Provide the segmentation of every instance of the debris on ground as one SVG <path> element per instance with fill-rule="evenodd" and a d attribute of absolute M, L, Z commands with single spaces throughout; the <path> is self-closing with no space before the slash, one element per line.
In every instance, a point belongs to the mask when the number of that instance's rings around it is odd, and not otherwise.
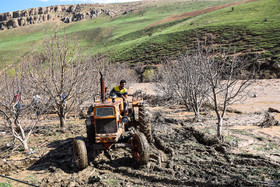
<path fill-rule="evenodd" d="M 265 128 L 273 126 L 278 126 L 280 125 L 279 121 L 274 118 L 271 114 L 267 112 L 265 115 L 264 121 L 259 124 L 260 127 Z"/>

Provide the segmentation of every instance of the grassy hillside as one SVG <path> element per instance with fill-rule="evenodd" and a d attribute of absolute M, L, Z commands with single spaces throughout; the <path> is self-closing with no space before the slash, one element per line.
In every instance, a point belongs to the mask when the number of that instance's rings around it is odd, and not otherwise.
<path fill-rule="evenodd" d="M 238 51 L 243 52 L 263 52 L 262 58 L 269 58 L 276 61 L 280 58 L 280 48 L 279 43 L 280 31 L 280 5 L 278 0 L 261 0 L 234 6 L 234 10 L 230 7 L 225 8 L 196 16 L 181 19 L 164 23 L 150 27 L 149 26 L 170 16 L 229 3 L 235 2 L 238 0 L 226 0 L 224 1 L 209 1 L 187 2 L 180 2 L 169 4 L 159 4 L 145 7 L 139 11 L 120 16 L 114 19 L 105 16 L 90 20 L 85 20 L 69 24 L 56 23 L 50 23 L 30 26 L 4 31 L 0 31 L 0 61 L 1 67 L 12 62 L 17 62 L 21 56 L 31 51 L 32 48 L 38 50 L 42 44 L 42 39 L 44 36 L 44 30 L 51 32 L 57 24 L 61 25 L 61 33 L 63 33 L 63 27 L 70 39 L 74 38 L 78 39 L 85 52 L 93 55 L 97 53 L 105 53 L 113 61 L 127 61 L 133 63 L 154 63 L 160 61 L 162 57 L 176 55 L 194 45 L 197 37 L 203 37 L 205 33 L 212 33 L 215 37 L 216 42 L 227 43 L 231 42 L 237 46 Z"/>
<path fill-rule="evenodd" d="M 237 46 L 238 52 L 245 51 L 257 52 L 264 51 L 267 56 L 276 59 L 280 57 L 279 48 L 280 27 L 279 14 L 280 6 L 278 0 L 261 0 L 259 1 L 235 6 L 234 11 L 232 11 L 231 7 L 194 17 L 184 19 L 159 25 L 152 28 L 142 30 L 142 32 L 152 32 L 152 36 L 150 37 L 146 35 L 137 39 L 133 44 L 138 46 L 134 48 L 129 48 L 121 54 L 122 50 L 115 49 L 117 51 L 115 58 L 119 60 L 123 59 L 135 62 L 143 61 L 148 62 L 154 62 L 160 60 L 161 57 L 167 55 L 174 55 L 195 43 L 196 36 L 204 36 L 205 33 L 213 33 L 216 37 L 216 41 L 220 43 L 227 43 L 231 42 Z M 127 35 L 122 37 L 130 37 L 131 34 Z"/>

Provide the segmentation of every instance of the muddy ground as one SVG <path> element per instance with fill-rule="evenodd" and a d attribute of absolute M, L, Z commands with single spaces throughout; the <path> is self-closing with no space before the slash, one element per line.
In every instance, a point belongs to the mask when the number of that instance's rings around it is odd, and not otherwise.
<path fill-rule="evenodd" d="M 149 164 L 145 166 L 139 166 L 132 158 L 129 148 L 122 148 L 114 150 L 94 152 L 90 153 L 90 166 L 82 171 L 78 170 L 73 160 L 72 151 L 72 141 L 74 137 L 82 135 L 86 136 L 84 121 L 70 117 L 67 122 L 67 126 L 64 130 L 59 129 L 58 120 L 53 116 L 47 116 L 34 131 L 29 143 L 33 151 L 26 155 L 22 153 L 18 143 L 13 147 L 6 147 L 7 143 L 11 143 L 11 137 L 0 130 L 0 174 L 5 176 L 24 181 L 37 186 L 196 186 L 280 186 L 280 125 L 263 128 L 259 126 L 264 120 L 266 112 L 269 107 L 280 110 L 280 80 L 261 80 L 253 84 L 253 96 L 248 98 L 245 102 L 233 105 L 227 115 L 224 124 L 224 142 L 218 141 L 215 137 L 216 121 L 214 113 L 210 111 L 204 112 L 199 120 L 193 120 L 193 114 L 185 111 L 183 106 L 153 106 L 148 108 L 153 115 L 152 125 L 154 140 L 150 145 L 151 156 Z M 142 88 L 144 92 L 154 95 L 158 93 L 151 84 L 136 84 L 131 86 L 130 90 Z M 0 186 L 28 186 L 6 178 L 0 177 Z M 280 115 L 276 112 L 269 112 L 278 121 Z M 98 155 L 95 159 L 93 155 Z"/>

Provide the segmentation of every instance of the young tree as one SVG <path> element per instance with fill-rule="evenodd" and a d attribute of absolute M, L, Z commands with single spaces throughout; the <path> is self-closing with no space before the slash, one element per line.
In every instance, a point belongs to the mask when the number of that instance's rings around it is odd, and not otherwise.
<path fill-rule="evenodd" d="M 202 70 L 201 73 L 205 80 L 211 91 L 208 98 L 212 105 L 217 117 L 218 122 L 217 125 L 217 136 L 223 141 L 223 135 L 222 131 L 223 127 L 223 120 L 227 110 L 228 106 L 236 102 L 245 98 L 247 94 L 246 90 L 250 85 L 254 79 L 255 73 L 254 69 L 254 65 L 250 64 L 247 59 L 246 55 L 242 57 L 237 55 L 234 50 L 230 47 L 224 49 L 219 46 L 218 49 L 213 46 L 215 45 L 207 45 L 209 46 L 199 44 L 198 47 L 197 52 L 201 59 L 203 72 Z"/>
<path fill-rule="evenodd" d="M 25 72 L 21 71 L 23 70 L 22 66 L 18 67 L 14 66 L 14 67 L 8 69 L 2 72 L 0 79 L 1 80 L 0 91 L 0 115 L 3 120 L 3 124 L 8 132 L 10 132 L 16 140 L 17 139 L 21 143 L 23 147 L 25 152 L 29 152 L 28 141 L 33 130 L 36 125 L 39 121 L 41 113 L 35 113 L 38 115 L 35 115 L 34 104 L 30 95 L 29 85 Z M 43 108 L 41 108 L 41 112 L 43 112 Z"/>

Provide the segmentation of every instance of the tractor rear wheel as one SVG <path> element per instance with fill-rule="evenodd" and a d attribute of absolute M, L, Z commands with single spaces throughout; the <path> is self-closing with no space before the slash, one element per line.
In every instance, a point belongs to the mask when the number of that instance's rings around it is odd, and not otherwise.
<path fill-rule="evenodd" d="M 132 147 L 131 149 L 133 158 L 140 164 L 142 165 L 146 165 L 148 163 L 149 159 L 149 145 L 147 140 L 144 134 L 140 132 L 135 133 L 137 134 L 133 134 L 132 143 Z"/>
<path fill-rule="evenodd" d="M 153 139 L 152 134 L 151 120 L 152 118 L 151 114 L 147 109 L 146 105 L 143 105 L 139 107 L 139 121 L 142 125 L 142 128 L 141 126 L 140 131 L 144 133 L 149 143 L 152 143 Z"/>
<path fill-rule="evenodd" d="M 73 150 L 75 161 L 77 165 L 80 170 L 85 169 L 87 166 L 88 168 L 88 161 L 86 145 L 84 139 L 82 137 L 78 137 L 73 140 Z"/>

